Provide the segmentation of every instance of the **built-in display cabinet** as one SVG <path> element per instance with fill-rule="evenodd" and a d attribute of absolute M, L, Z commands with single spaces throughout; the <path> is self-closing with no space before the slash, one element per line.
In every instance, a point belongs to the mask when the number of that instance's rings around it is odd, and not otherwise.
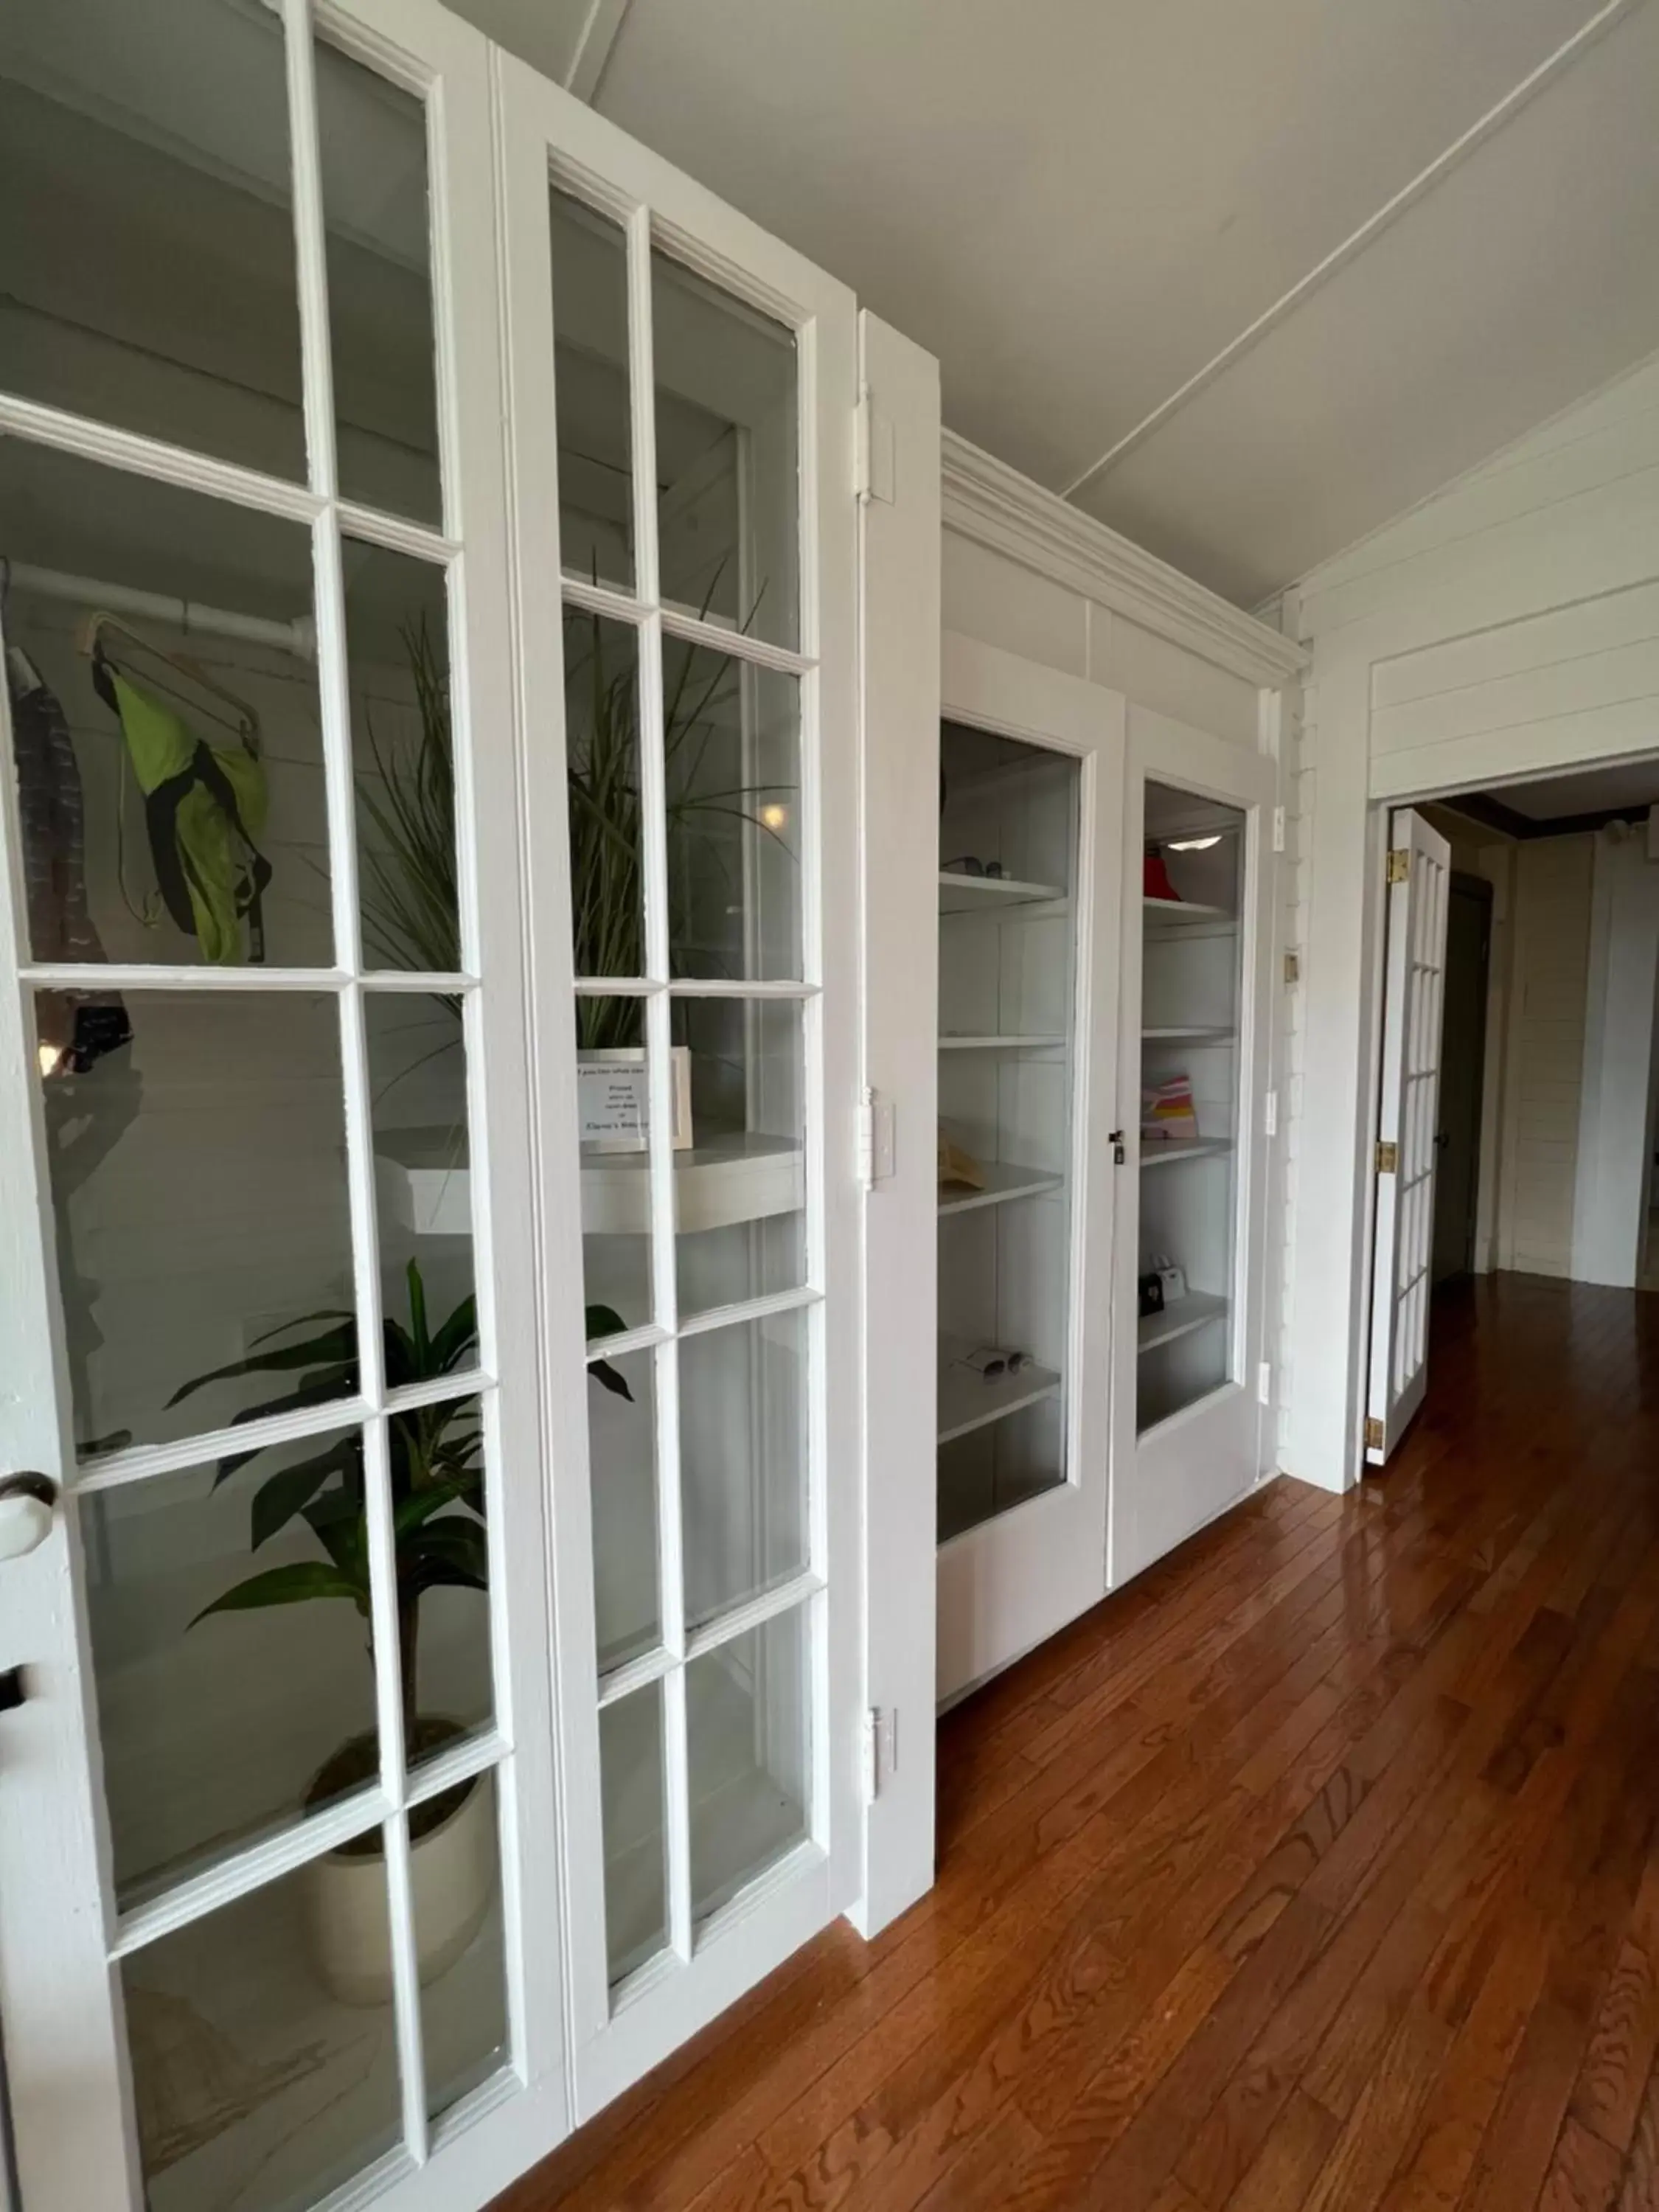
<path fill-rule="evenodd" d="M 937 1453 L 940 1694 L 951 1698 L 1132 1576 L 1256 1481 L 1261 1468 L 1267 991 L 1275 764 L 1267 755 L 1144 709 L 1108 690 L 947 636 L 939 779 L 938 1156 L 939 1356 Z"/>

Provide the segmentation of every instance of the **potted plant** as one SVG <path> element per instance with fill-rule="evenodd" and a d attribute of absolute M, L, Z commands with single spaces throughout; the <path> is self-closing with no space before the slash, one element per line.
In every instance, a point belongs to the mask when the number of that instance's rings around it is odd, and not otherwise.
<path fill-rule="evenodd" d="M 387 1421 L 401 1710 L 408 1760 L 430 1755 L 465 1732 L 456 1720 L 422 1708 L 419 1688 L 420 1612 L 425 1593 L 442 1586 L 486 1591 L 489 1567 L 481 1423 L 473 1397 L 392 1413 Z M 298 1518 L 308 1528 L 319 1555 L 256 1571 L 204 1608 L 190 1626 L 214 1615 L 323 1601 L 352 1604 L 363 1622 L 371 1663 L 374 1656 L 366 1482 L 361 1431 L 355 1431 L 266 1474 L 250 1499 L 250 1550 L 256 1552 Z M 431 1799 L 410 1814 L 413 1914 L 420 1979 L 434 1979 L 465 1952 L 489 1910 L 497 1867 L 491 1790 L 484 1775 Z M 377 1827 L 307 1867 L 308 1908 L 318 1965 L 333 1993 L 349 2004 L 384 2003 L 392 1986 L 380 1832 Z M 332 1310 L 301 1316 L 266 1334 L 248 1357 L 191 1380 L 173 1395 L 173 1405 L 216 1382 L 265 1374 L 295 1377 L 282 1395 L 236 1413 L 235 1424 L 322 1404 L 355 1385 L 358 1370 L 356 1315 Z M 469 1295 L 434 1328 L 430 1324 L 420 1267 L 407 1265 L 408 1322 L 383 1317 L 383 1358 L 389 1388 L 432 1382 L 468 1370 L 477 1350 L 476 1300 Z M 307 1808 L 333 1801 L 379 1772 L 379 1741 L 373 1732 L 343 1742 L 314 1776 L 304 1796 Z M 215 1489 L 264 1458 L 272 1447 L 258 1447 L 222 1459 L 213 1478 Z M 631 1401 L 625 1377 L 602 1359 L 586 1370 L 599 1385 Z M 586 1308 L 589 1337 L 619 1332 L 624 1324 L 609 1307 Z"/>

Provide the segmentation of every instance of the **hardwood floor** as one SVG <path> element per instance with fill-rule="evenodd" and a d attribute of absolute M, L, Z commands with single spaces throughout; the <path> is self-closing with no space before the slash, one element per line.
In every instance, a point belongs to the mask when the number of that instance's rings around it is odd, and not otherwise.
<path fill-rule="evenodd" d="M 1115 2212 L 1659 2211 L 1659 1299 L 1510 1275 L 1456 1297 L 1437 1316 L 1431 1399 L 1390 1469 L 1344 1499 L 1282 1480 L 989 1686 L 940 1725 L 940 1879 L 928 1897 L 869 1947 L 838 1926 L 499 2201 L 501 2212 L 967 2212 L 1108 2206 Z"/>

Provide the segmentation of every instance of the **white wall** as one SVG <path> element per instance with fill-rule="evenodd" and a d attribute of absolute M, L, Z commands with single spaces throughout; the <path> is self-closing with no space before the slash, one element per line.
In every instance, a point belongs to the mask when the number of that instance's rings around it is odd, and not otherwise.
<path fill-rule="evenodd" d="M 1574 835 L 1522 844 L 1516 856 L 1516 924 L 1513 1007 L 1509 1026 L 1498 1263 L 1509 1270 L 1565 1277 L 1575 1273 L 1575 1183 L 1582 1159 L 1580 1118 L 1583 1103 L 1595 839 Z"/>
<path fill-rule="evenodd" d="M 1659 970 L 1659 865 L 1648 859 L 1646 836 L 1639 826 L 1624 838 L 1605 831 L 1594 839 L 1587 953 L 1588 974 L 1570 1273 L 1579 1280 L 1631 1288 L 1640 1273 L 1646 1205 L 1656 976 Z"/>
<path fill-rule="evenodd" d="M 1378 801 L 1482 787 L 1499 780 L 1659 750 L 1659 360 L 1540 429 L 1308 579 L 1286 600 L 1284 624 L 1312 647 L 1299 792 L 1309 863 L 1295 929 L 1307 963 L 1294 1238 L 1284 1361 L 1290 1382 L 1283 1463 L 1294 1474 L 1340 1488 L 1358 1477 L 1360 1363 L 1370 1187 L 1364 1169 L 1375 1103 L 1374 1015 L 1383 829 Z"/>

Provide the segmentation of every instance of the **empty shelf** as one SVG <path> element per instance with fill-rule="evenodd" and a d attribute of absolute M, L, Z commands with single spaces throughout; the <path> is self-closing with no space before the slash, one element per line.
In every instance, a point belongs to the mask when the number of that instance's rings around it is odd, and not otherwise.
<path fill-rule="evenodd" d="M 1140 1157 L 1140 1168 L 1167 1167 L 1177 1163 L 1228 1153 L 1232 1150 L 1231 1139 L 1143 1141 Z"/>
<path fill-rule="evenodd" d="M 1206 1293 L 1192 1292 L 1158 1312 L 1139 1318 L 1138 1324 L 1138 1352 L 1142 1354 L 1175 1340 L 1209 1323 L 1226 1317 L 1231 1307 L 1226 1298 Z"/>
<path fill-rule="evenodd" d="M 941 1445 L 1057 1394 L 1062 1380 L 1058 1374 L 1037 1366 L 1028 1367 L 1018 1374 L 986 1382 L 970 1370 L 952 1364 L 939 1367 L 938 1402 L 939 1442 Z"/>
<path fill-rule="evenodd" d="M 939 1049 L 1051 1049 L 1064 1047 L 1068 1040 L 1062 1035 L 957 1035 L 939 1036 Z"/>
<path fill-rule="evenodd" d="M 1142 1039 L 1146 1042 L 1184 1042 L 1204 1045 L 1222 1043 L 1233 1040 L 1237 1035 L 1236 1029 L 1225 1026 L 1200 1025 L 1171 1025 L 1143 1028 Z"/>
<path fill-rule="evenodd" d="M 941 915 L 989 912 L 1030 903 L 1049 903 L 1066 898 L 1064 888 L 1002 878 L 976 877 L 950 870 L 941 870 L 939 878 L 939 909 Z"/>
<path fill-rule="evenodd" d="M 1063 1176 L 1055 1172 L 1026 1168 L 1006 1163 L 983 1163 L 986 1187 L 980 1190 L 958 1183 L 948 1183 L 939 1186 L 939 1212 L 943 1216 L 989 1206 L 1055 1190 L 1063 1186 Z"/>
<path fill-rule="evenodd" d="M 1197 902 L 1158 897 L 1148 895 L 1143 897 L 1143 907 L 1147 918 L 1158 923 L 1176 926 L 1201 923 L 1235 922 L 1236 917 L 1225 908 Z"/>

